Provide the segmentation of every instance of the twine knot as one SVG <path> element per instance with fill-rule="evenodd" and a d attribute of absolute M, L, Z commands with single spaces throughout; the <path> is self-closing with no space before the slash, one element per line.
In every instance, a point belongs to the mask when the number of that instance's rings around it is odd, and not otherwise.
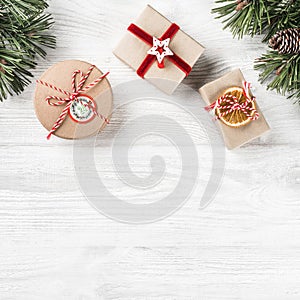
<path fill-rule="evenodd" d="M 75 93 L 74 93 L 70 96 L 69 100 L 72 101 L 76 100 L 79 95 L 79 93 L 77 92 Z"/>
<path fill-rule="evenodd" d="M 235 102 L 232 107 L 232 110 L 240 110 L 241 109 L 241 105 L 237 102 Z"/>

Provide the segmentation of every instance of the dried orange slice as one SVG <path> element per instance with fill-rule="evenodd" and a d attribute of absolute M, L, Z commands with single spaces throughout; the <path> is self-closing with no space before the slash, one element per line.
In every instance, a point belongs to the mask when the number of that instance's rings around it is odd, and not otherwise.
<path fill-rule="evenodd" d="M 253 120 L 249 116 L 253 117 L 255 113 L 256 109 L 254 101 L 249 102 L 245 107 L 247 114 L 240 109 L 233 110 L 231 113 L 226 114 L 230 109 L 228 107 L 228 103 L 225 101 L 220 103 L 220 105 L 215 109 L 215 113 L 218 118 L 225 124 L 231 127 L 238 127 L 246 125 Z M 247 102 L 247 98 L 245 96 L 242 88 L 238 87 L 231 87 L 226 90 L 223 94 L 224 96 L 229 95 L 236 97 L 239 104 L 243 104 L 243 103 Z M 230 97 L 226 98 L 230 100 Z"/>

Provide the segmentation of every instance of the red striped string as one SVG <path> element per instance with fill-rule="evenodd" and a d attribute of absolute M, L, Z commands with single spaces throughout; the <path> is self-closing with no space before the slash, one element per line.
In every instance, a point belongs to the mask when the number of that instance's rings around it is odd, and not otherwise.
<path fill-rule="evenodd" d="M 85 92 L 92 88 L 101 82 L 109 73 L 109 72 L 103 75 L 96 79 L 91 83 L 84 87 L 83 86 L 95 67 L 93 64 L 89 69 L 85 76 L 81 70 L 75 70 L 72 75 L 71 86 L 72 84 L 72 92 L 66 91 L 49 83 L 45 82 L 41 80 L 37 80 L 36 82 L 61 93 L 67 96 L 66 98 L 55 96 L 50 96 L 46 97 L 45 101 L 51 106 L 60 106 L 66 104 L 65 108 L 62 111 L 59 117 L 48 134 L 47 139 L 49 140 L 53 133 L 61 126 L 69 112 L 69 110 L 74 101 L 78 101 L 80 94 Z M 109 121 L 108 118 L 104 117 L 103 115 L 98 113 L 95 108 L 91 105 L 86 104 L 79 100 L 82 105 L 92 110 L 94 114 L 104 120 L 108 125 Z M 77 87 L 76 85 L 76 78 L 78 74 L 80 74 L 80 79 Z M 56 102 L 52 102 L 51 100 L 56 100 Z"/>
<path fill-rule="evenodd" d="M 255 96 L 251 97 L 250 93 L 250 89 L 251 85 L 248 81 L 243 81 L 243 94 L 247 100 L 243 103 L 239 103 L 239 102 L 238 98 L 232 95 L 228 94 L 223 95 L 210 105 L 204 108 L 208 111 L 214 111 L 218 108 L 224 110 L 225 110 L 216 117 L 216 119 L 219 119 L 237 110 L 241 110 L 246 116 L 246 117 L 252 121 L 257 120 L 260 116 L 257 110 L 247 105 L 252 102 L 256 100 Z M 249 111 L 254 112 L 254 114 L 249 114 Z"/>

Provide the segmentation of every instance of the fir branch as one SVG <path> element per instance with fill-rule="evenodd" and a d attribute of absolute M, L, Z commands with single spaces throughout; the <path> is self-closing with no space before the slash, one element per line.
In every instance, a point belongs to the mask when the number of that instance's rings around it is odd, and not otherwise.
<path fill-rule="evenodd" d="M 270 51 L 263 55 L 258 59 L 256 60 L 254 69 L 261 71 L 259 78 L 260 82 L 269 82 L 267 88 L 273 90 L 275 90 L 283 95 L 288 95 L 288 98 L 294 98 L 300 105 L 300 54 L 280 54 L 276 51 Z"/>
<path fill-rule="evenodd" d="M 266 41 L 279 30 L 296 27 L 300 24 L 300 0 L 219 0 L 214 1 L 221 5 L 211 11 L 219 15 L 215 18 L 221 18 L 224 24 L 224 29 L 229 28 L 234 36 L 241 38 L 245 35 L 253 36 L 257 34 L 265 34 L 264 41 Z"/>
<path fill-rule="evenodd" d="M 215 18 L 222 18 L 225 25 L 224 29 L 228 28 L 231 30 L 234 37 L 242 38 L 244 35 L 248 35 L 253 36 L 262 33 L 264 29 L 270 21 L 268 10 L 266 3 L 268 1 L 260 0 L 246 0 L 242 1 L 230 0 L 217 0 L 216 2 L 217 4 L 224 3 L 223 5 L 213 9 L 211 13 L 216 13 L 219 15 Z M 239 5 L 242 3 L 243 4 L 240 8 Z"/>
<path fill-rule="evenodd" d="M 22 92 L 25 86 L 29 84 L 30 80 L 27 78 L 32 77 L 32 74 L 27 70 L 35 67 L 35 63 L 31 60 L 25 58 L 23 52 L 14 51 L 0 48 L 0 99 L 5 99 L 8 92 L 11 96 L 14 93 L 18 94 Z"/>
<path fill-rule="evenodd" d="M 6 11 L 10 13 L 14 19 L 18 20 L 21 22 L 26 21 L 28 14 L 36 14 L 40 13 L 45 10 L 48 6 L 47 2 L 43 0 L 1 0 L 0 3 L 0 11 Z"/>
<path fill-rule="evenodd" d="M 8 42 L 11 50 L 26 51 L 27 55 L 33 58 L 37 55 L 44 57 L 46 56 L 46 52 L 44 50 L 41 46 L 53 48 L 55 47 L 55 38 L 50 35 L 44 34 L 44 32 L 50 29 L 53 24 L 52 17 L 47 14 L 43 15 L 34 15 L 27 18 L 27 22 L 20 24 L 16 23 L 15 25 L 13 22 L 13 30 L 7 28 L 3 29 L 2 34 L 6 41 L 6 46 Z"/>
<path fill-rule="evenodd" d="M 35 60 L 37 56 L 43 57 L 47 56 L 44 47 L 55 48 L 55 37 L 46 32 L 53 26 L 53 20 L 50 14 L 44 14 L 44 10 L 49 6 L 45 0 L 0 0 L 0 16 L 1 20 L 0 27 L 0 101 L 7 98 L 8 94 L 12 95 L 21 93 L 28 84 L 32 75 L 29 70 L 34 68 L 36 64 Z"/>

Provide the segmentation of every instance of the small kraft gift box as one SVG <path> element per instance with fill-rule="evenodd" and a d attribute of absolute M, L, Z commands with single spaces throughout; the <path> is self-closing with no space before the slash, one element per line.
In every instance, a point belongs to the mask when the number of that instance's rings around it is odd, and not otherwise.
<path fill-rule="evenodd" d="M 250 90 L 250 83 L 246 81 L 242 73 L 239 69 L 237 69 L 230 72 L 218 79 L 205 85 L 199 89 L 200 94 L 207 105 L 206 110 L 211 111 L 222 132 L 226 147 L 230 150 L 239 147 L 252 140 L 260 136 L 271 129 L 270 128 L 257 104 L 256 98 L 253 95 Z"/>
<path fill-rule="evenodd" d="M 97 67 L 86 62 L 75 60 L 71 60 L 58 63 L 48 69 L 37 81 L 34 103 L 36 114 L 40 122 L 49 132 L 48 139 L 53 135 L 67 139 L 77 139 L 87 137 L 96 134 L 108 124 L 111 116 L 113 101 L 112 90 L 109 82 L 107 78 L 108 73 L 103 74 Z"/>
<path fill-rule="evenodd" d="M 134 23 L 130 24 L 125 35 L 114 51 L 114 54 L 121 60 L 135 70 L 140 77 L 145 79 L 167 94 L 172 94 L 185 77 L 191 72 L 192 68 L 203 52 L 204 47 L 188 35 L 182 31 L 178 25 L 171 22 L 149 5 L 148 5 Z"/>

